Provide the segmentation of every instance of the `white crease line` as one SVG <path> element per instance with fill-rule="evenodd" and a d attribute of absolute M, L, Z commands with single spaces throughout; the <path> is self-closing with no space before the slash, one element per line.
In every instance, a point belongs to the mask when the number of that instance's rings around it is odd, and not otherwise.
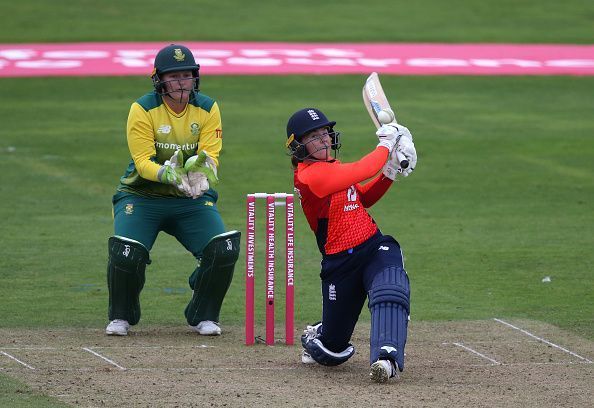
<path fill-rule="evenodd" d="M 290 371 L 300 369 L 296 367 L 184 367 L 174 368 L 176 367 L 168 368 L 152 368 L 135 368 L 129 369 L 135 371 Z"/>
<path fill-rule="evenodd" d="M 544 343 L 568 353 L 573 356 L 585 361 L 590 364 L 594 362 L 573 352 L 560 346 L 546 340 L 530 333 L 530 332 L 515 326 L 500 319 L 494 318 L 493 320 L 508 326 L 525 334 Z"/>
<path fill-rule="evenodd" d="M 85 347 L 82 348 L 82 349 L 92 354 L 119 368 L 121 370 L 125 370 L 127 369 L 119 365 L 113 361 L 90 349 Z"/>
<path fill-rule="evenodd" d="M 160 349 L 182 349 L 186 350 L 195 349 L 216 348 L 218 346 L 212 346 L 203 344 L 201 345 L 177 346 L 164 346 L 160 345 L 152 346 L 95 346 L 94 349 Z M 7 350 L 69 350 L 73 348 L 77 348 L 81 346 L 50 347 L 21 346 L 17 347 L 12 346 L 10 347 L 1 347 L 0 345 L 0 349 Z"/>
<path fill-rule="evenodd" d="M 12 359 L 18 363 L 24 366 L 29 369 L 34 370 L 35 370 L 35 368 L 21 361 L 15 357 L 3 351 L 0 351 L 0 354 L 2 354 Z"/>
<path fill-rule="evenodd" d="M 170 367 L 146 367 L 142 368 L 126 368 L 125 371 L 130 372 L 217 372 L 240 371 L 291 371 L 298 370 L 301 368 L 295 367 L 253 367 L 251 368 L 239 367 Z M 81 367 L 77 368 L 65 367 L 61 367 L 57 369 L 61 372 L 104 372 L 96 367 Z M 17 370 L 16 368 L 0 367 L 0 372 L 9 372 Z M 38 371 L 45 371 L 49 372 L 56 371 L 56 369 L 50 368 L 35 369 Z"/>
<path fill-rule="evenodd" d="M 201 344 L 203 345 L 180 346 L 165 346 L 161 345 L 149 346 L 95 346 L 94 349 L 127 349 L 131 348 L 136 349 L 194 349 L 199 348 L 197 349 L 208 348 L 215 348 L 218 346 L 213 346 L 207 345 Z"/>
<path fill-rule="evenodd" d="M 250 368 L 240 367 L 143 367 L 141 368 L 128 368 L 124 371 L 131 372 L 153 372 L 157 373 L 166 372 L 216 372 L 239 371 L 293 371 L 302 369 L 298 367 L 254 367 Z M 564 367 L 586 365 L 590 363 L 578 361 L 569 361 L 565 362 L 550 362 L 500 363 L 499 366 L 511 368 L 518 367 L 524 367 L 559 366 Z M 104 373 L 106 372 L 96 367 L 81 367 L 77 368 L 69 367 L 60 367 L 59 369 L 51 368 L 40 368 L 34 369 L 38 372 L 73 372 L 96 373 Z M 407 361 L 407 367 L 430 367 L 434 369 L 452 370 L 452 365 L 448 365 L 438 366 L 434 364 L 414 364 Z M 492 367 L 496 364 L 486 364 L 469 364 L 457 365 L 454 367 L 469 368 L 485 368 Z M 0 367 L 0 372 L 13 372 L 19 370 L 18 368 Z"/>
<path fill-rule="evenodd" d="M 454 342 L 453 343 L 454 345 L 462 348 L 485 359 L 492 362 L 493 364 L 497 365 L 501 365 L 502 363 L 490 358 L 483 354 L 475 350 L 460 343 Z"/>

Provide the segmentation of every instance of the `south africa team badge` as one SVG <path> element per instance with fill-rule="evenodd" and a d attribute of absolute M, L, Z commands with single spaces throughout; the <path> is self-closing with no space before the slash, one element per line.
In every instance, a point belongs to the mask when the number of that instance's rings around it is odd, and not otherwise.
<path fill-rule="evenodd" d="M 128 215 L 132 215 L 133 211 L 134 211 L 132 202 L 125 205 L 125 214 Z"/>

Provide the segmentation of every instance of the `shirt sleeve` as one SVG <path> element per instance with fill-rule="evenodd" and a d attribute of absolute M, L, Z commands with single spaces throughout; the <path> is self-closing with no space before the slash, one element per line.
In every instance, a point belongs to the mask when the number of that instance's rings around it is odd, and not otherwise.
<path fill-rule="evenodd" d="M 197 153 L 203 150 L 213 159 L 218 167 L 219 165 L 219 155 L 222 148 L 222 122 L 219 108 L 217 103 L 215 102 L 212 107 L 208 118 L 202 129 L 200 136 L 199 144 L 197 149 Z"/>
<path fill-rule="evenodd" d="M 299 179 L 302 183 L 307 184 L 312 192 L 318 197 L 323 197 L 345 189 L 355 184 L 368 179 L 376 175 L 386 162 L 389 152 L 387 148 L 379 145 L 376 149 L 356 162 L 350 163 L 320 162 L 316 162 L 317 165 L 311 165 L 298 172 Z"/>
<path fill-rule="evenodd" d="M 155 140 L 152 123 L 148 113 L 135 101 L 131 107 L 128 118 L 127 125 L 127 140 L 129 149 L 136 168 L 140 176 L 145 179 L 157 182 L 159 181 L 157 175 L 161 165 L 154 161 L 156 157 Z"/>
<path fill-rule="evenodd" d="M 368 208 L 375 204 L 388 190 L 393 183 L 394 182 L 383 174 L 380 174 L 370 182 L 363 185 L 359 184 L 357 185 L 357 189 L 360 194 L 360 199 L 364 207 Z"/>

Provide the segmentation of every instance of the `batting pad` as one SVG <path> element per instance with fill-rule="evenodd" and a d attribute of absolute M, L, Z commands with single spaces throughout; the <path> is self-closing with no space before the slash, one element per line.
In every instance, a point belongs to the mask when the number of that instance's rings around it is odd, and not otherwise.
<path fill-rule="evenodd" d="M 234 267 L 239 255 L 241 235 L 239 231 L 230 231 L 214 237 L 209 241 L 204 250 L 200 265 L 196 270 L 193 288 L 194 292 L 191 300 L 184 311 L 189 325 L 195 326 L 202 321 L 210 320 L 218 323 L 221 306 L 224 298 L 231 283 L 234 271 Z"/>
<path fill-rule="evenodd" d="M 148 250 L 139 242 L 128 238 L 114 236 L 109 238 L 108 243 L 108 255 L 107 278 L 109 294 L 109 301 L 108 316 L 110 321 L 116 319 L 126 320 L 131 325 L 138 323 L 141 313 L 139 295 L 145 283 L 145 275 L 146 265 L 150 262 Z"/>
<path fill-rule="evenodd" d="M 307 353 L 319 364 L 327 366 L 337 366 L 347 361 L 355 352 L 355 348 L 350 343 L 345 350 L 337 353 L 333 352 L 326 348 L 320 340 L 316 338 L 306 341 L 303 345 Z"/>
<path fill-rule="evenodd" d="M 374 278 L 369 295 L 369 307 L 371 314 L 370 347 L 370 365 L 379 358 L 390 358 L 398 364 L 400 371 L 404 370 L 404 352 L 407 336 L 410 290 L 408 277 L 403 268 L 391 266 L 380 273 Z"/>

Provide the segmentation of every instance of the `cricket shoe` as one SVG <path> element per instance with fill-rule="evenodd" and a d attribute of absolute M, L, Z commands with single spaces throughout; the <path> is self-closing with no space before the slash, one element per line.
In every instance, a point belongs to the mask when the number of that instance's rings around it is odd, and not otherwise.
<path fill-rule="evenodd" d="M 312 340 L 318 338 L 321 333 L 322 324 L 323 323 L 319 322 L 313 325 L 307 325 L 304 331 L 304 333 L 301 337 L 301 342 L 304 348 L 306 343 Z"/>
<path fill-rule="evenodd" d="M 397 364 L 392 362 L 391 360 L 381 359 L 372 364 L 370 370 L 370 377 L 374 382 L 379 383 L 385 383 L 391 378 L 399 379 Z"/>
<path fill-rule="evenodd" d="M 107 335 L 127 336 L 130 325 L 126 320 L 115 319 L 110 322 L 107 327 L 105 331 Z"/>
<path fill-rule="evenodd" d="M 198 325 L 194 326 L 188 326 L 193 330 L 201 335 L 210 336 L 217 336 L 221 335 L 221 329 L 218 324 L 214 322 L 209 320 L 204 320 L 206 321 L 201 321 Z"/>
<path fill-rule="evenodd" d="M 301 359 L 302 363 L 305 364 L 315 364 L 316 362 L 310 354 L 304 349 L 302 352 Z"/>

